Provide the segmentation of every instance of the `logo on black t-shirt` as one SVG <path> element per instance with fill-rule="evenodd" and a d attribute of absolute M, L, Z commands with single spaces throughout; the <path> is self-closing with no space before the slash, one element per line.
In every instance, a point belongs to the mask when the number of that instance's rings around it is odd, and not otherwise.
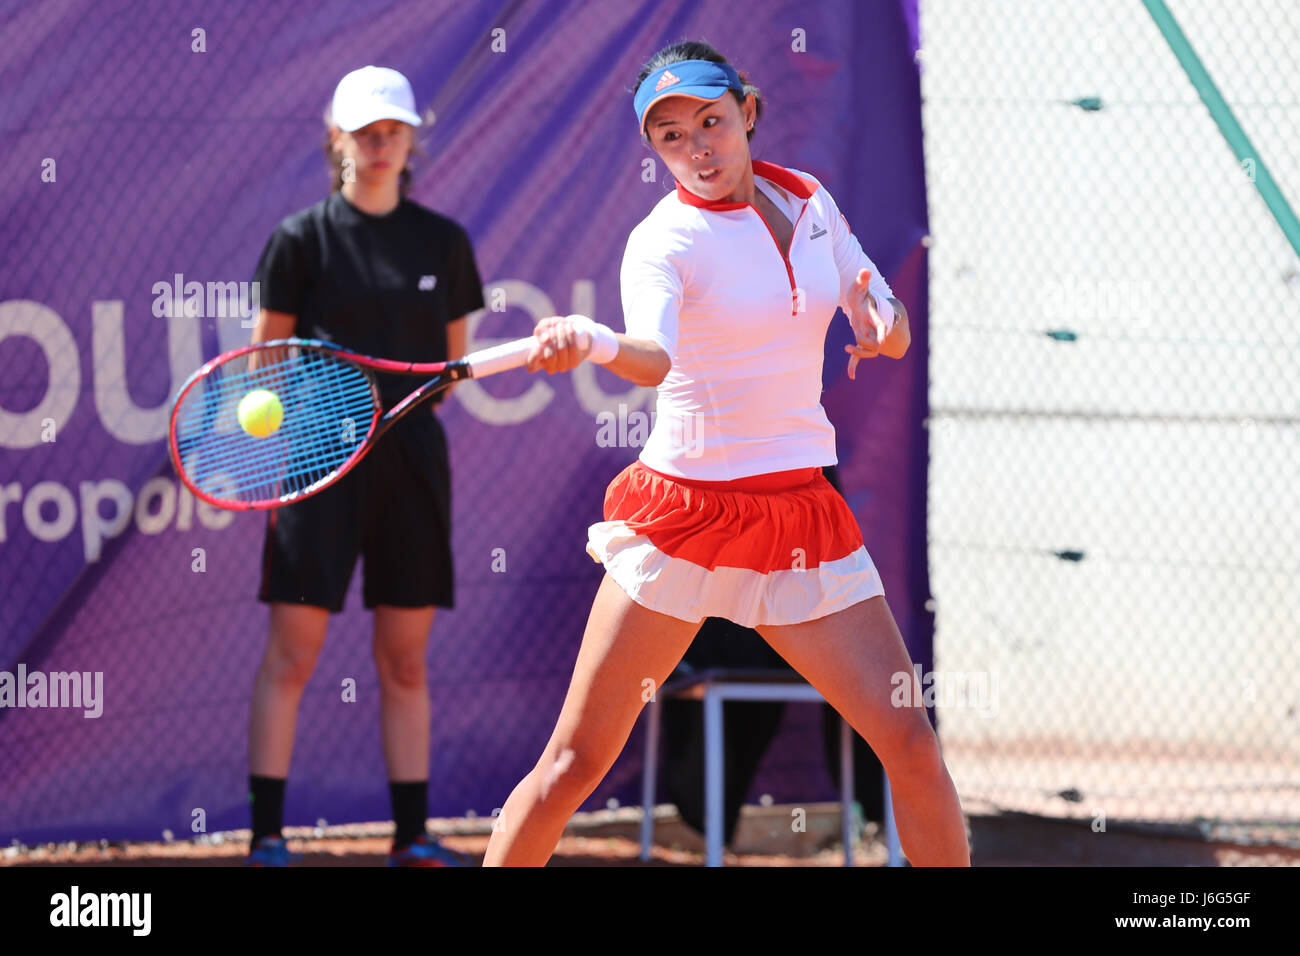
<path fill-rule="evenodd" d="M 425 275 L 420 277 L 418 288 L 419 291 L 431 291 L 436 287 L 437 275 Z"/>

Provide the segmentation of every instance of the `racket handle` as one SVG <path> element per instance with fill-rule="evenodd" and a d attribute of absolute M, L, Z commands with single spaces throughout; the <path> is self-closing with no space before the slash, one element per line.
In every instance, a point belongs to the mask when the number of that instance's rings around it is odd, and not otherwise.
<path fill-rule="evenodd" d="M 524 366 L 529 353 L 539 343 L 535 337 L 527 337 L 471 353 L 463 360 L 469 365 L 472 377 L 480 377 Z M 603 357 L 602 364 L 611 360 L 617 352 L 618 345 L 611 330 L 599 326 L 589 318 L 577 314 L 567 317 L 575 322 L 577 344 L 584 349 L 588 348 L 594 336 L 603 336 L 596 343 L 609 353 Z"/>
<path fill-rule="evenodd" d="M 465 357 L 465 362 L 469 365 L 472 377 L 477 378 L 524 366 L 529 352 L 538 344 L 535 337 L 530 336 L 476 351 Z"/>

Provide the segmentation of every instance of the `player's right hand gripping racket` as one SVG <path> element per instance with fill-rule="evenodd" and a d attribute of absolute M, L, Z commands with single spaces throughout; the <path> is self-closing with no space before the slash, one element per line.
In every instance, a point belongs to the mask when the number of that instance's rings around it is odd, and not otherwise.
<path fill-rule="evenodd" d="M 537 340 L 531 336 L 479 351 L 446 363 L 410 363 L 372 358 L 324 341 L 293 338 L 263 342 L 219 355 L 198 369 L 180 388 L 172 406 L 169 434 L 170 457 L 182 481 L 196 496 L 216 506 L 233 510 L 269 509 L 297 502 L 332 485 L 351 470 L 396 420 L 427 403 L 441 389 L 458 380 L 484 376 L 522 366 Z M 380 394 L 373 371 L 432 377 L 383 414 Z M 261 417 L 249 417 L 250 409 Z"/>

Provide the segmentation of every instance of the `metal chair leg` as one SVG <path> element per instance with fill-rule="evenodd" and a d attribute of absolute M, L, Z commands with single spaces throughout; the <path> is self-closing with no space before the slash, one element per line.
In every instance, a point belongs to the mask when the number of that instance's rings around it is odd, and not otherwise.
<path fill-rule="evenodd" d="M 650 860 L 654 825 L 653 814 L 655 803 L 657 768 L 657 754 L 660 725 L 660 704 L 656 697 L 649 702 L 647 709 L 647 727 L 645 752 L 642 776 L 642 804 L 643 814 L 640 827 L 640 860 L 646 861 Z"/>
<path fill-rule="evenodd" d="M 887 865 L 893 867 L 900 867 L 904 865 L 905 858 L 902 851 L 896 827 L 893 811 L 891 790 L 887 774 L 885 774 L 883 784 L 884 796 L 885 838 L 888 851 L 888 860 Z"/>
<path fill-rule="evenodd" d="M 724 774 L 723 751 L 723 702 L 717 688 L 711 685 L 705 691 L 704 700 L 705 726 L 706 800 L 706 866 L 722 867 Z"/>
<path fill-rule="evenodd" d="M 845 858 L 844 866 L 853 866 L 853 814 L 855 779 L 852 741 L 854 732 L 848 722 L 841 717 L 840 765 L 841 785 L 840 789 L 842 828 L 842 836 Z"/>

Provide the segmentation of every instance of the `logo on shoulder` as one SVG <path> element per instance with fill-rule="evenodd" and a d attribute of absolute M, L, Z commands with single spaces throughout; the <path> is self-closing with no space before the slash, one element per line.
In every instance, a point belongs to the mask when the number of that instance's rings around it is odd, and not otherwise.
<path fill-rule="evenodd" d="M 814 222 L 812 225 L 812 229 L 810 237 L 810 241 L 818 238 L 827 233 L 827 230 Z"/>
<path fill-rule="evenodd" d="M 426 275 L 420 277 L 418 285 L 419 291 L 430 291 L 435 288 L 437 279 L 436 275 Z"/>
<path fill-rule="evenodd" d="M 671 85 L 680 82 L 680 78 L 675 75 L 670 71 L 666 71 L 661 77 L 657 83 L 654 92 L 658 92 Z"/>

